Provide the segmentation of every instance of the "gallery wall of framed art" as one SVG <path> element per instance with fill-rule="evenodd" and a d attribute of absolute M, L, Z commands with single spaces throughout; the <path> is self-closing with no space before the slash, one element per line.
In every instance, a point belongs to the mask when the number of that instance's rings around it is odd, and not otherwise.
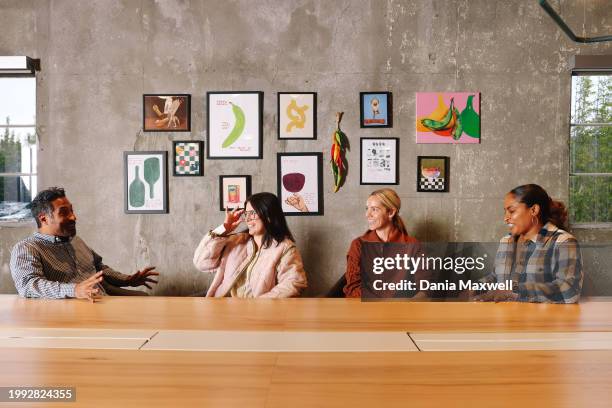
<path fill-rule="evenodd" d="M 202 177 L 205 173 L 204 152 L 209 160 L 236 159 L 262 159 L 264 135 L 263 91 L 208 91 L 206 95 L 206 140 L 172 139 L 172 174 L 176 177 Z M 334 186 L 339 173 L 356 183 L 355 176 L 348 169 L 348 152 L 351 139 L 357 139 L 358 134 L 344 135 L 344 140 L 338 141 L 339 121 L 332 135 L 331 155 L 329 159 L 319 152 L 277 152 L 277 192 L 285 214 L 294 216 L 323 215 L 324 201 L 323 181 L 325 177 L 332 176 Z M 415 92 L 417 121 L 416 129 L 417 143 L 480 143 L 480 92 L 475 92 Z M 124 152 L 125 213 L 168 213 L 168 157 L 165 151 L 134 152 Z M 276 129 L 278 141 L 317 141 L 317 92 L 295 92 L 276 92 Z M 399 137 L 359 137 L 359 185 L 400 185 Z M 143 132 L 191 132 L 191 94 L 151 94 L 143 94 Z M 359 112 L 360 128 L 393 128 L 393 108 L 392 91 L 359 92 Z M 445 156 L 417 156 L 416 192 L 449 192 L 450 158 Z M 251 193 L 252 176 L 248 174 L 238 175 L 221 174 L 218 181 L 220 210 L 227 208 L 243 208 L 245 200 Z M 336 166 L 334 173 L 324 170 L 323 161 L 332 160 Z M 339 166 L 340 158 L 334 156 L 339 149 L 344 151 L 341 170 Z M 337 114 L 337 122 L 343 112 Z M 334 187 L 334 194 L 340 190 Z"/>

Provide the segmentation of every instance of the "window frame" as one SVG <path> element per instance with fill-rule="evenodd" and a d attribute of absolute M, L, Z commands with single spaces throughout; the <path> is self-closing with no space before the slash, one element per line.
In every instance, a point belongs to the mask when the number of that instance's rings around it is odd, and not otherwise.
<path fill-rule="evenodd" d="M 577 127 L 612 127 L 612 122 L 607 122 L 599 123 L 595 122 L 591 123 L 581 123 L 573 122 L 571 109 L 574 102 L 574 76 L 607 76 L 612 77 L 612 68 L 606 68 L 599 66 L 595 68 L 591 68 L 587 67 L 576 67 L 572 69 L 570 83 L 570 113 L 569 117 L 568 150 L 568 199 L 569 205 L 572 205 L 571 196 L 571 189 L 572 177 L 607 177 L 612 178 L 612 172 L 597 173 L 591 172 L 572 172 L 572 132 Z M 612 221 L 586 222 L 574 222 L 570 215 L 569 220 L 569 225 L 571 229 L 612 229 Z"/>
<path fill-rule="evenodd" d="M 9 78 L 33 78 L 35 90 L 34 95 L 35 123 L 31 124 L 17 124 L 13 125 L 0 122 L 0 133 L 4 133 L 6 130 L 26 128 L 34 129 L 34 133 L 37 156 L 39 151 L 38 127 L 36 122 L 38 121 L 38 82 L 35 73 L 13 74 L 15 73 L 4 73 L 0 72 L 0 79 Z M 35 220 L 30 214 L 28 217 L 20 219 L 0 219 L 0 228 L 5 227 L 19 227 L 30 224 L 33 224 Z M 29 186 L 32 186 L 32 177 L 38 177 L 38 156 L 36 159 L 36 168 L 31 168 L 31 172 L 0 172 L 0 177 L 27 177 L 29 180 Z M 36 182 L 38 188 L 38 179 Z M 33 194 L 31 198 L 35 198 Z"/>

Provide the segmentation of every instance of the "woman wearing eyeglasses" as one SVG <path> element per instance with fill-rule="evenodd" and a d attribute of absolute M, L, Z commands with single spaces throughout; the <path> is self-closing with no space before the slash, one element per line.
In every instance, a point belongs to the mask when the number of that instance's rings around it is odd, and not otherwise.
<path fill-rule="evenodd" d="M 299 296 L 303 289 L 307 287 L 307 280 L 301 257 L 285 219 L 280 202 L 274 194 L 263 192 L 251 196 L 246 200 L 245 209 L 226 210 L 224 223 L 204 236 L 194 254 L 194 264 L 201 272 L 216 272 L 207 294 L 210 297 L 223 297 L 228 296 L 245 298 L 258 297 L 280 298 Z M 232 233 L 242 221 L 246 222 L 248 232 Z"/>

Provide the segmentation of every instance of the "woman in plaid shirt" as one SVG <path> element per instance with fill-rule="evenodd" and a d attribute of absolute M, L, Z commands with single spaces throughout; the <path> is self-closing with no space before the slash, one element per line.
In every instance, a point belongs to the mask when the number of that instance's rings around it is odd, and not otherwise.
<path fill-rule="evenodd" d="M 494 271 L 482 279 L 486 282 L 503 282 L 509 279 L 513 280 L 513 291 L 490 291 L 476 297 L 477 300 L 492 301 L 514 300 L 530 302 L 575 303 L 579 301 L 583 280 L 582 263 L 580 249 L 576 238 L 562 229 L 567 223 L 567 212 L 563 203 L 551 199 L 543 188 L 535 184 L 527 184 L 515 188 L 506 195 L 504 201 L 504 220 L 510 230 L 510 234 L 502 238 L 497 252 Z"/>

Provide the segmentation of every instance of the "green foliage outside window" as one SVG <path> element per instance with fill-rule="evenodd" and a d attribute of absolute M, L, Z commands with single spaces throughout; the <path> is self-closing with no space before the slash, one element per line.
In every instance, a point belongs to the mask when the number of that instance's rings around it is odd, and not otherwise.
<path fill-rule="evenodd" d="M 612 207 L 611 203 L 612 191 L 612 76 L 573 76 L 573 99 L 570 142 L 570 218 L 572 223 L 593 223 L 612 222 Z"/>

